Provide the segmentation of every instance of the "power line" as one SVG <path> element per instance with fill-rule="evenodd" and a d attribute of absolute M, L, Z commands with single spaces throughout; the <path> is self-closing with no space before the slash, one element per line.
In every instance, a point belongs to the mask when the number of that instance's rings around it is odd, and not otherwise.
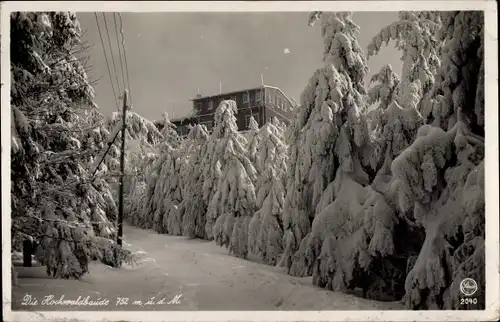
<path fill-rule="evenodd" d="M 108 27 L 105 13 L 103 12 L 102 14 L 104 18 L 104 21 L 107 34 L 108 38 L 108 42 L 110 50 L 113 66 L 115 73 L 116 80 L 118 85 L 118 92 L 122 93 L 121 92 L 120 85 L 119 83 L 118 76 L 115 63 L 113 52 L 111 42 L 109 31 Z"/>
<path fill-rule="evenodd" d="M 125 73 L 123 67 L 122 55 L 120 46 L 119 41 L 118 27 L 117 26 L 116 12 L 113 12 L 113 16 L 115 29 L 116 40 L 119 53 L 120 63 L 122 77 L 124 88 L 126 87 L 125 77 Z"/>
<path fill-rule="evenodd" d="M 121 13 L 118 13 L 120 22 L 120 30 L 122 37 L 122 47 L 124 55 L 126 72 L 127 78 L 127 84 L 129 92 L 129 97 L 131 102 L 132 102 L 132 98 L 130 84 L 130 79 L 129 75 L 127 59 L 125 47 L 125 42 L 123 26 L 122 21 Z"/>
<path fill-rule="evenodd" d="M 115 100 L 115 103 L 118 110 L 119 110 L 119 106 L 118 104 L 116 92 L 115 90 L 110 68 L 109 63 L 107 56 L 103 39 L 99 24 L 97 13 L 95 13 L 96 22 L 100 38 L 105 58 L 111 85 Z"/>

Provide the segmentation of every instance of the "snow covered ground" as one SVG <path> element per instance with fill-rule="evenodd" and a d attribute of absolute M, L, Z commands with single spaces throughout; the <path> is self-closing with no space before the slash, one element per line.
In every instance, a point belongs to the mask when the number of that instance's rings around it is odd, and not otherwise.
<path fill-rule="evenodd" d="M 139 259 L 136 267 L 125 266 L 116 270 L 96 262 L 91 265 L 91 273 L 80 280 L 60 280 L 47 277 L 44 267 L 16 268 L 19 274 L 19 286 L 13 288 L 13 310 L 47 311 L 68 310 L 157 310 L 161 311 L 174 310 L 364 310 L 405 309 L 399 303 L 377 302 L 338 292 L 328 291 L 312 286 L 310 278 L 300 278 L 289 276 L 277 268 L 244 260 L 228 255 L 226 249 L 216 246 L 214 242 L 209 242 L 164 235 L 159 235 L 154 232 L 125 226 L 125 246 L 135 252 Z M 80 295 L 82 300 L 88 296 L 91 301 L 109 300 L 109 304 L 101 306 L 50 305 L 42 304 L 44 297 L 52 294 L 57 301 L 64 294 L 64 300 L 76 300 Z M 30 294 L 32 300 L 37 299 L 37 305 L 22 305 L 23 299 Z M 117 305 L 119 298 L 128 298 L 127 304 Z M 152 305 L 145 305 L 153 297 Z"/>

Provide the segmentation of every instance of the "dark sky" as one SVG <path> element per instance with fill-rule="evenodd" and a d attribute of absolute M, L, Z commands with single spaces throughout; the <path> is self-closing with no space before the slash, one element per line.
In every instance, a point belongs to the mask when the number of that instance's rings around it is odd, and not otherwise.
<path fill-rule="evenodd" d="M 299 101 L 300 94 L 313 73 L 322 63 L 323 41 L 318 24 L 313 27 L 307 26 L 308 12 L 222 13 L 191 13 L 122 13 L 122 18 L 134 111 L 151 120 L 160 119 L 163 112 L 167 111 L 172 119 L 186 115 L 192 107 L 190 100 L 197 94 L 198 88 L 203 95 L 218 94 L 221 81 L 223 92 L 261 85 L 261 73 L 266 84 L 281 88 L 287 95 Z M 103 115 L 110 115 L 116 108 L 101 44 L 94 13 L 77 13 L 82 28 L 85 32 L 83 40 L 95 46 L 89 51 L 92 69 L 88 74 L 93 80 L 102 77 L 94 87 L 98 104 Z M 397 19 L 397 12 L 356 12 L 353 20 L 362 28 L 357 40 L 364 49 L 374 35 L 384 26 Z M 390 63 L 400 73 L 400 54 L 391 46 L 383 49 L 379 55 L 369 59 L 370 75 L 378 71 L 382 65 Z M 106 17 L 119 77 L 121 84 L 121 74 L 112 13 L 107 13 Z M 98 13 L 99 23 L 106 47 L 108 47 L 107 36 L 102 13 Z M 106 48 L 110 65 L 109 47 Z M 285 54 L 285 48 L 290 52 Z"/>

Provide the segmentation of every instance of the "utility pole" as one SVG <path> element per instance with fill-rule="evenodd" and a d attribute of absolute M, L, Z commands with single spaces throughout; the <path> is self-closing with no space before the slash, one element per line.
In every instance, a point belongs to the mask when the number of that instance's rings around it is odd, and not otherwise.
<path fill-rule="evenodd" d="M 119 202 L 118 225 L 118 229 L 117 244 L 122 247 L 123 225 L 123 220 L 124 198 L 124 179 L 125 157 L 125 143 L 126 125 L 127 127 L 126 120 L 126 114 L 128 106 L 127 105 L 128 91 L 125 89 L 123 97 L 123 114 L 122 133 L 121 152 L 120 169 L 121 167 L 119 190 Z"/>

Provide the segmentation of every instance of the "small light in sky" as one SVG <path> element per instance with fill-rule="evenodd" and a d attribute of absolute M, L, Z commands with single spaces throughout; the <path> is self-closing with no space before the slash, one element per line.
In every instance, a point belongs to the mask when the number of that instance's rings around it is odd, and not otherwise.
<path fill-rule="evenodd" d="M 265 69 L 268 69 L 268 67 L 265 67 Z"/>
<path fill-rule="evenodd" d="M 291 53 L 289 49 L 290 48 L 285 48 L 284 51 L 285 56 L 286 54 L 290 54 Z"/>
<path fill-rule="evenodd" d="M 141 36 L 140 32 L 139 34 L 137 34 L 138 37 L 142 37 Z"/>
<path fill-rule="evenodd" d="M 202 40 L 204 38 L 202 34 L 201 37 Z"/>

